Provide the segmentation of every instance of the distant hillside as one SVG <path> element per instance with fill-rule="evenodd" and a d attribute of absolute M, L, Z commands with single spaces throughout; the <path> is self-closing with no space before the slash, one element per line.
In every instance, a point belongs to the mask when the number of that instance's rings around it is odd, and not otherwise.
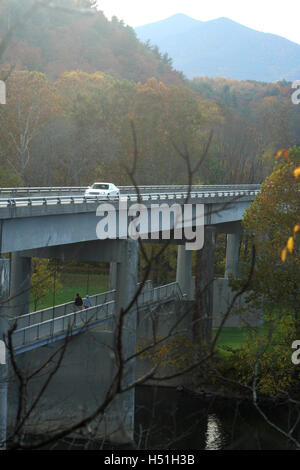
<path fill-rule="evenodd" d="M 138 40 L 133 29 L 115 18 L 109 21 L 101 11 L 93 15 L 84 15 L 44 8 L 40 8 L 15 31 L 1 64 L 10 64 L 19 69 L 35 70 L 45 72 L 49 78 L 54 80 L 65 71 L 80 70 L 87 72 L 103 71 L 118 77 L 144 82 L 150 77 L 154 77 L 168 84 L 177 84 L 182 83 L 182 74 L 175 71 L 167 57 L 163 58 L 157 50 L 153 50 Z M 32 4 L 34 0 L 2 0 L 0 12 L 0 39 L 7 31 L 7 25 L 22 19 Z M 78 6 L 78 0 L 61 0 L 60 4 L 67 7 Z"/>
<path fill-rule="evenodd" d="M 137 36 L 143 41 L 150 40 L 151 45 L 157 45 L 162 53 L 166 52 L 173 60 L 173 65 L 176 69 L 181 71 L 189 78 L 200 76 L 214 77 L 219 76 L 241 80 L 276 81 L 283 79 L 292 81 L 300 78 L 300 45 L 279 36 L 256 31 L 226 18 L 221 18 L 205 22 L 198 21 L 182 14 L 178 14 L 164 20 L 135 28 Z"/>

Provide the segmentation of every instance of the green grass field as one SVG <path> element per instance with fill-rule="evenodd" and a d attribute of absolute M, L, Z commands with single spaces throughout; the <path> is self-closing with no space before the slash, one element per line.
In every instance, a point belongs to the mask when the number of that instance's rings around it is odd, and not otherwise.
<path fill-rule="evenodd" d="M 79 293 L 83 298 L 87 294 L 92 295 L 109 290 L 108 289 L 108 275 L 102 274 L 90 274 L 90 275 L 79 273 L 64 273 L 60 279 L 61 288 L 55 293 L 55 299 L 53 295 L 53 290 L 49 292 L 46 296 L 40 299 L 37 305 L 37 310 L 40 310 L 44 308 L 52 307 L 53 303 L 57 305 L 74 300 L 76 293 Z M 31 311 L 34 310 L 33 302 L 31 302 Z"/>
<path fill-rule="evenodd" d="M 234 328 L 224 327 L 221 332 L 218 341 L 218 346 L 222 346 L 229 347 L 233 349 L 239 349 L 244 342 L 245 340 L 245 335 L 248 329 L 246 328 Z"/>
<path fill-rule="evenodd" d="M 244 327 L 238 328 L 234 328 L 224 327 L 221 332 L 218 340 L 217 344 L 219 351 L 222 355 L 226 355 L 230 354 L 229 348 L 234 350 L 241 348 L 245 341 L 247 332 L 251 329 Z M 266 332 L 266 327 L 261 327 L 257 329 L 262 333 Z M 253 331 L 253 329 L 250 330 Z M 213 331 L 216 332 L 216 330 Z"/>

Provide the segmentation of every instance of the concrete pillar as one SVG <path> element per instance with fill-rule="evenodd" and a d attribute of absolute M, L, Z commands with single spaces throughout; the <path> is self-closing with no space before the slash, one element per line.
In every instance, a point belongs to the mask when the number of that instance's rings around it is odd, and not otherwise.
<path fill-rule="evenodd" d="M 7 303 L 9 292 L 9 283 L 10 263 L 9 259 L 0 258 L 0 450 L 5 450 L 6 444 L 5 446 L 7 427 L 7 405 L 8 383 L 8 374 L 7 353 L 4 341 L 2 340 L 6 337 L 9 326 L 8 320 L 9 316 L 9 311 L 7 307 Z"/>
<path fill-rule="evenodd" d="M 224 277 L 228 279 L 231 275 L 236 278 L 239 276 L 239 254 L 240 250 L 241 232 L 242 231 L 238 230 L 234 233 L 227 234 L 226 252 L 226 256 L 225 275 Z"/>
<path fill-rule="evenodd" d="M 120 262 L 117 263 L 116 272 L 116 321 L 120 318 L 121 311 L 127 309 L 130 303 L 134 297 L 137 289 L 138 250 L 138 242 L 134 240 L 129 239 L 116 241 L 119 245 Z M 136 332 L 137 322 L 136 316 L 137 314 L 135 305 L 133 305 L 123 318 L 122 337 L 122 356 L 124 360 L 136 353 Z M 127 425 L 126 427 L 130 434 L 131 439 L 133 440 L 134 426 L 135 392 L 134 388 L 125 393 L 123 403 L 123 413 L 125 413 Z M 135 379 L 135 366 L 136 360 L 134 359 L 126 364 L 123 375 L 122 386 L 123 388 L 132 383 Z"/>
<path fill-rule="evenodd" d="M 202 249 L 197 252 L 197 268 L 196 275 L 195 298 L 194 332 L 194 339 L 208 343 L 211 341 L 212 333 L 213 297 L 214 267 L 215 256 L 216 228 L 213 226 L 206 226 L 204 230 L 204 244 Z"/>
<path fill-rule="evenodd" d="M 117 263 L 115 262 L 110 262 L 109 279 L 109 290 L 115 290 L 117 285 Z"/>
<path fill-rule="evenodd" d="M 192 260 L 193 250 L 186 250 L 184 245 L 178 245 L 177 263 L 176 280 L 178 283 L 182 292 L 185 296 L 185 300 L 192 300 Z"/>
<path fill-rule="evenodd" d="M 129 239 L 127 240 L 120 240 L 118 241 L 120 249 L 119 251 L 120 255 L 120 261 L 116 263 L 116 287 L 117 291 L 116 300 L 116 306 L 117 314 L 119 314 L 122 308 L 126 308 L 136 292 L 137 286 L 137 274 L 138 252 L 138 243 L 134 240 Z"/>
<path fill-rule="evenodd" d="M 11 254 L 11 269 L 10 292 L 10 298 L 11 314 L 14 316 L 18 316 L 29 312 L 30 304 L 30 288 L 31 266 L 31 258 L 23 257 L 17 252 Z"/>

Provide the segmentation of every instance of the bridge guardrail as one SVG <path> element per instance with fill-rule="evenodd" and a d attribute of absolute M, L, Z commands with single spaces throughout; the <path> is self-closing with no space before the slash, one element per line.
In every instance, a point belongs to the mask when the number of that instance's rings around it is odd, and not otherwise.
<path fill-rule="evenodd" d="M 60 187 L 50 186 L 48 187 L 27 187 L 5 188 L 0 188 L 0 196 L 7 194 L 24 194 L 29 195 L 50 193 L 54 194 L 69 193 L 83 193 L 89 186 L 64 186 Z M 260 189 L 260 184 L 239 184 L 237 185 L 191 185 L 190 190 L 193 191 L 220 190 L 228 191 L 230 189 L 235 190 L 239 189 L 243 190 L 252 189 Z M 154 191 L 188 191 L 190 185 L 138 185 L 137 188 L 141 191 L 151 192 Z M 136 193 L 136 190 L 134 186 L 119 186 L 121 191 Z"/>
<path fill-rule="evenodd" d="M 7 198 L 0 198 L 0 208 L 12 207 L 61 205 L 70 204 L 88 204 L 106 201 L 118 201 L 118 199 L 113 199 L 108 196 L 95 196 L 73 195 L 67 196 L 37 196 L 29 197 Z M 220 197 L 225 198 L 231 198 L 245 196 L 254 196 L 258 194 L 260 190 L 256 189 L 234 189 L 222 190 L 202 189 L 197 191 L 193 191 L 189 193 L 182 191 L 173 191 L 141 193 L 140 198 L 141 201 L 149 201 L 168 200 L 172 199 L 179 200 L 186 199 L 188 195 L 190 199 L 198 199 L 202 200 L 208 198 L 216 198 Z M 135 202 L 140 201 L 136 192 L 132 194 L 121 194 L 120 199 Z"/>

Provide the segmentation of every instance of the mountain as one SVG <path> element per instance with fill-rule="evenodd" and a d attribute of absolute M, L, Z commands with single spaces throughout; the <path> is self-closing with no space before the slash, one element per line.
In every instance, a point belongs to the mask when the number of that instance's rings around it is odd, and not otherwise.
<path fill-rule="evenodd" d="M 151 38 L 151 42 L 156 44 L 175 34 L 185 33 L 198 25 L 203 22 L 194 19 L 186 15 L 182 14 L 178 14 L 165 19 L 160 21 L 135 28 L 136 33 L 140 40 L 145 41 Z"/>
<path fill-rule="evenodd" d="M 300 45 L 276 35 L 257 31 L 226 18 L 220 18 L 205 22 L 199 21 L 182 14 L 178 14 L 164 20 L 135 28 L 136 36 L 144 42 L 149 40 L 152 45 L 157 45 L 162 53 L 167 53 L 173 60 L 174 68 L 181 71 L 190 79 L 198 76 L 221 77 L 243 80 L 253 80 L 270 82 L 285 79 L 291 81 L 300 79 Z"/>

